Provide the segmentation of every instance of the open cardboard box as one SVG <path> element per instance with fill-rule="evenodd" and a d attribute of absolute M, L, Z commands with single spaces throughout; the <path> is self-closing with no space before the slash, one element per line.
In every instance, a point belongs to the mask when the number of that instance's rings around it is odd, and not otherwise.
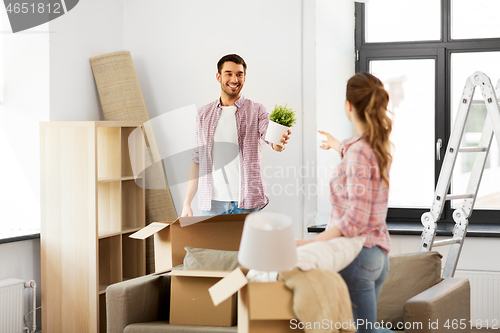
<path fill-rule="evenodd" d="M 170 270 L 174 267 L 182 264 L 186 253 L 184 247 L 203 248 L 238 252 L 245 218 L 248 214 L 187 217 L 181 217 L 173 222 L 154 222 L 133 234 L 129 237 L 140 239 L 146 239 L 154 234 L 155 272 L 161 272 Z M 207 289 L 231 272 L 211 271 L 195 271 L 173 270 L 169 273 L 172 277 L 170 312 L 170 324 L 225 326 L 233 326 L 236 321 L 236 296 L 227 298 L 223 303 L 217 307 L 213 305 Z"/>
<path fill-rule="evenodd" d="M 238 333 L 270 333 L 293 332 L 304 332 L 291 323 L 291 320 L 296 318 L 293 309 L 293 295 L 292 291 L 288 289 L 283 281 L 271 282 L 252 282 L 248 281 L 245 275 L 247 271 L 237 268 L 209 289 L 209 292 L 214 305 L 222 304 L 229 299 L 238 293 Z"/>
<path fill-rule="evenodd" d="M 201 271 L 173 270 L 170 274 L 172 279 L 171 284 L 170 324 L 181 325 L 223 326 L 232 326 L 236 324 L 236 295 L 227 299 L 216 307 L 212 302 L 208 293 L 208 289 L 230 273 L 221 271 Z"/>

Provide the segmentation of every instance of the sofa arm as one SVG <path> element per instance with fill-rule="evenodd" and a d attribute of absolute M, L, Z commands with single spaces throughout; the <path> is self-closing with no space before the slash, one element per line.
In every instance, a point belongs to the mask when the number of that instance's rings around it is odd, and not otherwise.
<path fill-rule="evenodd" d="M 124 328 L 131 323 L 136 323 L 163 320 L 168 320 L 170 297 L 170 276 L 158 275 L 153 274 L 110 285 L 106 291 L 106 299 L 107 333 L 123 333 Z"/>
<path fill-rule="evenodd" d="M 465 278 L 445 278 L 434 286 L 415 296 L 408 300 L 405 304 L 405 322 L 407 326 L 404 332 L 417 332 L 421 333 L 428 332 L 470 332 L 470 287 L 469 280 Z M 448 328 L 444 325 L 449 324 Z M 422 324 L 418 327 L 418 323 Z"/>

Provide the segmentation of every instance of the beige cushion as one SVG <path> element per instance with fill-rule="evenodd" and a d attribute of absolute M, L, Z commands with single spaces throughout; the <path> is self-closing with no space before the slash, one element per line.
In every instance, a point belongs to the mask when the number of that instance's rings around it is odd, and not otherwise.
<path fill-rule="evenodd" d="M 338 272 L 349 265 L 357 256 L 360 252 L 365 242 L 366 238 L 362 236 L 352 237 L 353 238 L 343 237 L 334 238 L 328 241 L 312 242 L 297 248 L 298 261 L 296 267 L 304 271 L 315 269 L 329 270 L 334 272 Z"/>
<path fill-rule="evenodd" d="M 316 332 L 327 333 L 350 332 L 352 333 L 356 331 L 355 327 L 350 324 L 353 323 L 353 315 L 348 288 L 345 282 L 339 273 L 334 272 L 327 270 L 319 270 L 301 271 L 296 268 L 292 270 L 280 272 L 280 279 L 284 280 L 287 287 L 293 291 L 293 310 L 298 320 L 306 324 L 306 328 L 305 332 Z M 320 323 L 320 327 L 314 328 L 315 323 Z M 340 324 L 337 326 L 331 322 Z M 308 325 L 311 325 L 308 330 Z"/>
<path fill-rule="evenodd" d="M 377 304 L 377 321 L 391 322 L 395 328 L 398 322 L 404 322 L 404 307 L 407 300 L 433 286 L 441 281 L 441 260 L 442 256 L 437 252 L 431 252 L 404 254 L 389 257 L 389 270 L 388 275 L 383 285 Z"/>
<path fill-rule="evenodd" d="M 184 270 L 208 270 L 231 271 L 238 267 L 238 259 L 237 261 L 238 251 L 226 251 L 210 249 L 203 249 L 199 248 L 185 247 L 187 253 L 184 259 Z"/>

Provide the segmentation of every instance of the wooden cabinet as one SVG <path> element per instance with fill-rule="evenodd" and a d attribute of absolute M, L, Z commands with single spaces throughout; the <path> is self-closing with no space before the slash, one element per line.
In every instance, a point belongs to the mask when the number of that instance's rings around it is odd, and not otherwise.
<path fill-rule="evenodd" d="M 145 199 L 144 178 L 134 176 L 133 171 L 144 169 L 145 148 L 141 140 L 128 140 L 131 135 L 142 139 L 142 123 L 138 122 L 54 122 L 42 123 L 40 128 L 41 142 L 41 197 L 42 229 L 41 233 L 42 309 L 42 331 L 54 333 L 61 332 L 87 333 L 92 332 L 106 332 L 106 287 L 112 284 L 146 274 L 145 242 L 127 237 L 132 233 L 145 226 Z"/>

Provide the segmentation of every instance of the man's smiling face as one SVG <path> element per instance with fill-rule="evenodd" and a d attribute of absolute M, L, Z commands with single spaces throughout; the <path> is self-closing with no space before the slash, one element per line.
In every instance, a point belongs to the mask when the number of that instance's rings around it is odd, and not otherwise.
<path fill-rule="evenodd" d="M 233 62 L 228 61 L 223 64 L 221 72 L 216 75 L 218 81 L 221 85 L 222 90 L 228 97 L 233 98 L 238 97 L 244 84 L 245 80 L 245 70 L 242 64 L 237 64 Z"/>

